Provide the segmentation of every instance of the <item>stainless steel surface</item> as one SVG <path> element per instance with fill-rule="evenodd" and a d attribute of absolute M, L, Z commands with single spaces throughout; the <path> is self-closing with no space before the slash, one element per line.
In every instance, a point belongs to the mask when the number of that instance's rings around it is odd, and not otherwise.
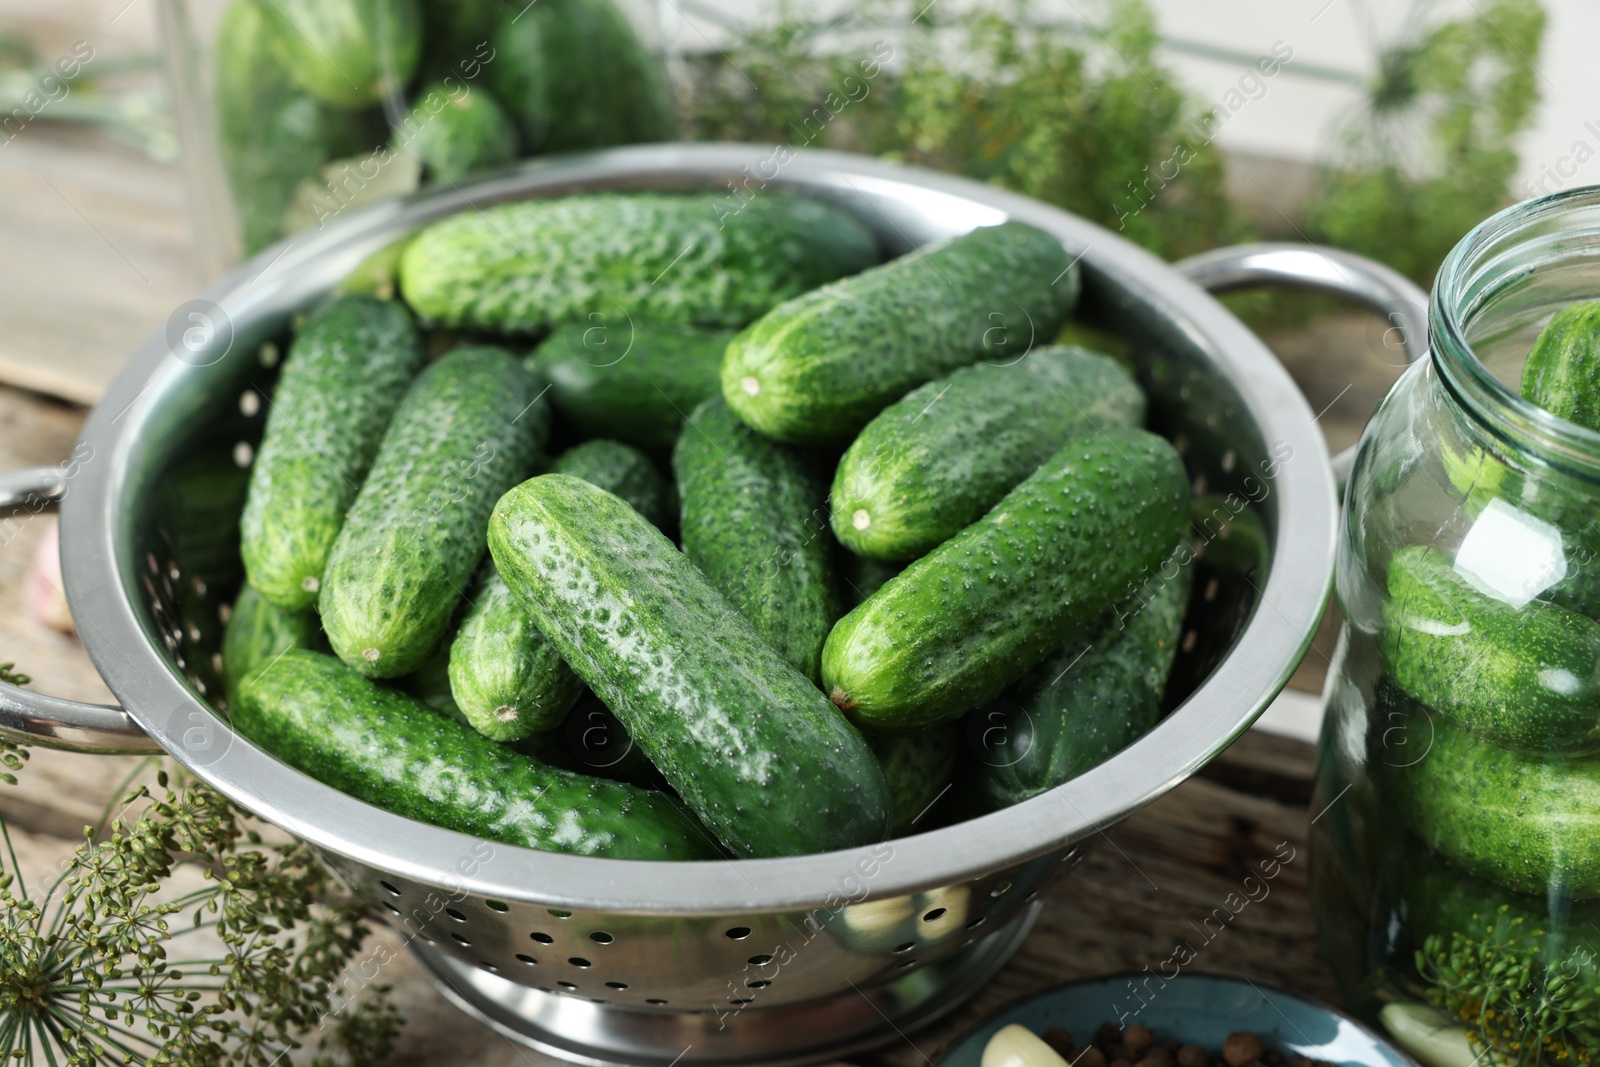
<path fill-rule="evenodd" d="M 91 753 L 135 753 L 160 752 L 160 747 L 120 708 L 74 701 L 35 692 L 0 681 L 0 739 Z M 6 524 L 19 522 L 24 512 L 37 514 L 55 511 L 68 490 L 68 477 L 60 467 L 45 467 L 0 473 L 0 513 L 7 515 Z"/>
<path fill-rule="evenodd" d="M 941 961 L 869 988 L 849 988 L 827 997 L 761 1012 L 759 1030 L 728 1024 L 738 1016 L 734 1005 L 703 1013 L 634 1013 L 621 1017 L 583 999 L 517 985 L 422 945 L 413 950 L 445 997 L 468 1014 L 506 1036 L 552 1055 L 599 1067 L 609 1061 L 594 1058 L 591 1050 L 604 1044 L 618 1050 L 627 1062 L 669 1067 L 687 1052 L 703 1064 L 738 1065 L 759 1061 L 769 1067 L 786 1067 L 846 1056 L 894 1042 L 948 1013 L 984 986 L 1006 965 L 1033 927 L 1043 906 L 1036 902 L 991 937 L 968 940 L 966 947 Z"/>
<path fill-rule="evenodd" d="M 63 566 L 73 615 L 94 620 L 84 644 L 109 686 L 150 737 L 230 798 L 314 844 L 397 928 L 430 944 L 430 956 L 501 976 L 519 998 L 529 988 L 588 1003 L 584 1035 L 555 1033 L 528 1019 L 519 1036 L 576 1058 L 703 1061 L 696 1049 L 638 1051 L 630 1036 L 653 1028 L 639 1018 L 730 1010 L 745 1063 L 792 1059 L 779 1029 L 762 1021 L 812 1001 L 815 1033 L 826 1034 L 848 998 L 922 975 L 930 985 L 954 980 L 940 964 L 1007 934 L 1046 884 L 1063 874 L 1089 838 L 1185 779 L 1243 732 L 1282 687 L 1309 644 L 1328 592 L 1337 512 L 1326 450 L 1305 401 L 1269 351 L 1211 297 L 1146 252 L 1079 218 L 995 188 L 852 155 L 797 150 L 775 168 L 770 147 L 667 144 L 535 161 L 461 189 L 433 192 L 355 212 L 260 255 L 206 294 L 216 335 L 198 346 L 159 336 L 138 352 L 83 430 L 88 455 L 62 505 Z M 217 649 L 237 571 L 236 534 L 229 526 L 265 407 L 275 375 L 276 351 L 295 313 L 313 305 L 363 260 L 436 218 L 509 200 L 591 189 L 709 189 L 736 198 L 787 190 L 826 198 L 859 215 L 893 253 L 1012 217 L 1053 232 L 1084 262 L 1085 312 L 1131 339 L 1153 420 L 1183 454 L 1197 489 L 1254 501 L 1272 538 L 1273 560 L 1215 666 L 1160 726 L 1111 760 L 1052 792 L 992 815 L 863 849 L 781 859 L 664 864 L 564 856 L 482 841 L 376 810 L 292 770 L 229 729 L 217 692 Z M 493 996 L 508 1013 L 524 1001 Z M 821 1040 L 814 1058 L 834 1054 Z"/>
<path fill-rule="evenodd" d="M 1175 263 L 1174 269 L 1209 292 L 1222 292 L 1266 285 L 1279 285 L 1344 296 L 1369 308 L 1384 317 L 1400 345 L 1408 365 L 1428 356 L 1428 294 L 1405 276 L 1384 265 L 1336 248 L 1300 244 L 1252 243 L 1211 250 Z M 1357 449 L 1352 445 L 1331 459 L 1334 474 L 1341 488 L 1348 480 Z"/>

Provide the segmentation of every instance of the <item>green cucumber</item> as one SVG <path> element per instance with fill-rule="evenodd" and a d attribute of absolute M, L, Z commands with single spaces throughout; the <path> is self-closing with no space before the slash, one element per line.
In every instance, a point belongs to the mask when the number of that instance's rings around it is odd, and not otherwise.
<path fill-rule="evenodd" d="M 422 28 L 418 0 L 254 0 L 262 14 L 270 43 L 297 83 L 320 100 L 340 107 L 353 108 L 378 103 L 382 98 L 403 88 L 416 70 L 420 56 Z"/>
<path fill-rule="evenodd" d="M 472 601 L 450 646 L 449 665 L 450 694 L 470 725 L 494 741 L 507 742 L 550 731 L 559 726 L 582 691 L 583 684 L 518 604 L 494 567 L 486 562 L 479 577 Z"/>
<path fill-rule="evenodd" d="M 334 291 L 335 295 L 364 294 L 391 301 L 397 292 L 399 260 L 409 236 L 394 241 L 368 256 L 341 280 Z M 434 341 L 430 336 L 425 345 Z"/>
<path fill-rule="evenodd" d="M 928 811 L 948 790 L 956 766 L 959 732 L 951 723 L 928 729 L 905 733 L 864 735 L 878 759 L 889 787 L 893 815 L 892 837 L 909 835 Z"/>
<path fill-rule="evenodd" d="M 570 475 L 550 474 L 529 480 L 504 495 L 490 519 L 489 544 L 497 568 L 529 614 L 596 694 L 624 722 L 635 741 L 707 827 L 740 857 L 794 855 L 852 847 L 880 839 L 889 831 L 889 797 L 882 773 L 862 737 L 805 677 L 788 664 L 670 541 L 618 498 Z"/>
<path fill-rule="evenodd" d="M 1473 458 L 1495 476 L 1485 490 L 1480 476 L 1465 504 L 1475 516 L 1490 495 L 1501 495 L 1536 516 L 1561 528 L 1569 568 L 1566 577 L 1542 596 L 1593 618 L 1600 618 L 1600 507 L 1595 506 L 1593 485 L 1583 479 L 1549 471 L 1511 470 L 1495 459 L 1480 453 Z M 1600 300 L 1572 303 L 1555 314 L 1540 333 L 1523 367 L 1520 390 L 1523 396 L 1550 413 L 1590 430 L 1600 430 Z"/>
<path fill-rule="evenodd" d="M 216 122 L 220 152 L 240 221 L 243 250 L 248 256 L 283 237 L 285 216 L 301 182 L 317 177 L 323 163 L 376 145 L 382 129 L 366 115 L 328 106 L 298 86 L 271 46 L 265 18 L 255 0 L 236 0 L 228 6 L 217 32 L 214 51 Z"/>
<path fill-rule="evenodd" d="M 1556 312 L 1540 333 L 1524 365 L 1520 389 L 1523 396 L 1552 414 L 1592 430 L 1600 430 L 1600 300 L 1572 303 Z"/>
<path fill-rule="evenodd" d="M 470 725 L 496 741 L 515 741 L 559 726 L 583 690 L 582 682 L 518 604 L 490 560 L 485 562 L 474 599 L 450 648 L 450 690 Z M 626 501 L 659 528 L 670 516 L 670 488 L 647 457 L 630 447 L 609 441 L 591 441 L 562 453 L 550 469 L 585 479 Z"/>
<path fill-rule="evenodd" d="M 311 609 L 289 610 L 279 608 L 248 584 L 241 589 L 232 606 L 222 646 L 223 675 L 230 700 L 236 696 L 239 685 L 247 675 L 292 648 L 317 649 L 321 644 L 321 633 L 315 613 Z"/>
<path fill-rule="evenodd" d="M 1014 364 L 969 366 L 916 388 L 876 416 L 850 446 L 837 467 L 830 500 L 832 529 L 841 544 L 860 555 L 901 561 L 921 556 L 975 521 L 1079 431 L 1143 424 L 1146 399 L 1130 373 L 1110 357 L 1081 348 L 1049 346 L 1032 350 Z"/>
<path fill-rule="evenodd" d="M 1076 301 L 1080 285 L 1078 265 L 1056 237 L 1024 224 L 1007 221 L 922 250 L 781 304 L 732 340 L 722 368 L 722 390 L 727 401 L 748 425 L 775 439 L 797 443 L 847 442 L 880 411 L 916 386 L 978 360 L 1009 364 L 1057 333 Z"/>
<path fill-rule="evenodd" d="M 455 348 L 429 367 L 413 382 L 385 434 L 370 473 L 350 509 L 329 558 L 318 610 L 333 649 L 352 668 L 371 677 L 395 677 L 417 667 L 439 643 L 485 549 L 485 522 L 499 495 L 528 474 L 549 433 L 549 412 L 527 371 L 505 351 L 488 345 Z"/>
<path fill-rule="evenodd" d="M 474 172 L 516 159 L 518 144 L 516 128 L 489 91 L 464 84 L 452 78 L 428 84 L 418 94 L 412 111 L 391 133 L 393 146 L 418 158 L 425 166 L 429 180 L 454 183 Z"/>
<path fill-rule="evenodd" d="M 550 385 L 550 399 L 558 414 L 587 435 L 615 439 L 660 452 L 673 448 L 688 412 L 720 391 L 720 365 L 732 333 L 656 323 L 636 322 L 621 332 L 601 325 L 577 324 L 557 328 L 531 356 L 531 363 Z"/>
<path fill-rule="evenodd" d="M 1188 484 L 1181 459 L 1167 441 L 1140 429 L 1111 429 L 1074 438 L 977 522 L 909 566 L 838 623 L 827 639 L 822 662 L 823 685 L 835 702 L 866 727 L 894 730 L 914 728 L 952 719 L 986 703 L 1110 607 L 1134 592 L 1134 583 L 1160 564 L 1184 533 L 1188 512 Z"/>
<path fill-rule="evenodd" d="M 681 502 L 680 527 L 683 552 L 792 666 L 817 682 L 823 644 L 841 609 L 828 526 L 826 477 L 813 455 L 769 440 L 746 427 L 719 397 L 710 398 L 692 413 L 672 457 Z"/>
<path fill-rule="evenodd" d="M 648 457 L 636 448 L 612 440 L 590 440 L 566 450 L 550 464 L 548 471 L 578 477 L 619 497 L 659 529 L 668 529 L 673 521 L 675 503 L 671 486 Z"/>
<path fill-rule="evenodd" d="M 645 47 L 622 10 L 611 0 L 540 0 L 538 4 L 508 6 L 493 37 L 498 60 L 488 67 L 495 90 L 516 115 L 529 145 L 541 152 L 563 152 L 632 143 L 668 141 L 676 139 L 676 103 L 662 62 Z"/>
<path fill-rule="evenodd" d="M 407 301 L 426 320 L 441 325 L 510 333 L 538 332 L 562 323 L 580 321 L 618 331 L 639 320 L 727 328 L 742 326 L 786 299 L 877 261 L 877 247 L 871 232 L 842 211 L 814 200 L 784 195 L 756 196 L 734 214 L 719 195 L 587 194 L 519 202 L 453 215 L 424 229 L 407 248 L 402 260 L 402 288 Z"/>
<path fill-rule="evenodd" d="M 1551 901 L 1545 893 L 1526 895 L 1509 891 L 1471 875 L 1443 859 L 1426 854 L 1420 842 L 1413 841 L 1393 866 L 1393 878 L 1405 930 L 1420 947 L 1428 938 L 1440 938 L 1441 947 L 1449 948 L 1453 937 L 1485 942 L 1515 935 L 1520 944 L 1536 946 L 1542 966 L 1581 971 L 1586 982 L 1593 986 L 1600 963 L 1600 906 L 1592 902 Z"/>
<path fill-rule="evenodd" d="M 1387 567 L 1387 598 L 1379 642 L 1391 677 L 1406 693 L 1489 741 L 1533 752 L 1589 753 L 1600 749 L 1600 624 L 1558 605 L 1534 600 L 1519 610 L 1477 589 L 1436 549 L 1415 544 L 1396 551 Z"/>
<path fill-rule="evenodd" d="M 1450 857 L 1475 874 L 1513 890 L 1532 894 L 1565 893 L 1578 900 L 1600 896 L 1600 757 L 1549 759 L 1516 753 L 1487 743 L 1442 715 L 1435 717 L 1417 709 L 1429 721 L 1411 726 L 1421 738 L 1431 729 L 1431 743 L 1422 759 L 1389 771 L 1400 816 L 1428 846 Z"/>
<path fill-rule="evenodd" d="M 1484 447 L 1452 449 L 1447 442 L 1441 449 L 1441 462 L 1460 509 L 1475 522 L 1496 499 L 1530 517 L 1554 526 L 1561 536 L 1567 571 L 1560 581 L 1538 593 L 1538 597 L 1571 609 L 1592 619 L 1600 619 L 1600 510 L 1593 485 L 1588 479 L 1545 466 L 1541 468 L 1513 456 Z"/>
<path fill-rule="evenodd" d="M 1161 718 L 1163 693 L 1177 653 L 1192 581 L 1194 553 L 1183 544 L 1147 582 L 1137 596 L 1104 617 L 1102 625 L 1062 646 L 998 699 L 975 713 L 970 731 L 980 740 L 978 759 L 972 763 L 969 795 L 985 811 L 997 810 L 1041 794 L 1099 765 L 1148 732 Z"/>
<path fill-rule="evenodd" d="M 270 406 L 263 438 L 252 469 L 249 492 L 241 520 L 241 553 L 250 582 L 267 598 L 285 609 L 304 609 L 317 601 L 331 551 L 347 513 L 371 467 L 388 423 L 423 362 L 423 346 L 417 329 L 403 305 L 352 294 L 337 299 L 310 315 L 295 337 Z"/>
<path fill-rule="evenodd" d="M 717 857 L 708 837 L 674 802 L 660 794 L 544 766 L 491 741 L 415 699 L 373 683 L 327 655 L 291 649 L 271 669 L 246 679 L 232 713 L 235 724 L 270 753 L 315 779 L 394 814 L 493 841 L 550 851 L 628 859 L 691 860 Z"/>

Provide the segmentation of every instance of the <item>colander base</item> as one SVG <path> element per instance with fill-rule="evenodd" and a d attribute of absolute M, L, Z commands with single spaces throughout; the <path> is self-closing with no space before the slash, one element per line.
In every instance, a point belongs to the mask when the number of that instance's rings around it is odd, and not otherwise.
<path fill-rule="evenodd" d="M 464 1012 L 512 1040 L 557 1058 L 595 1067 L 621 1063 L 641 1067 L 723 1067 L 734 1065 L 788 1067 L 821 1062 L 902 1040 L 916 1045 L 913 1031 L 948 1013 L 985 986 L 1015 953 L 1036 922 L 1043 904 L 1036 901 L 1015 919 L 953 955 L 870 989 L 851 985 L 837 995 L 765 1009 L 752 1005 L 735 1012 L 654 1011 L 608 1004 L 520 985 L 454 959 L 415 939 L 409 945 L 444 997 Z"/>

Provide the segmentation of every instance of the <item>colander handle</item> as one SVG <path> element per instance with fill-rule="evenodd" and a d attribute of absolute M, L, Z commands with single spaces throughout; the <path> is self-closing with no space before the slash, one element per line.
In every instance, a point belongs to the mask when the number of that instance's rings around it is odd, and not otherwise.
<path fill-rule="evenodd" d="M 1426 357 L 1428 350 L 1427 325 L 1428 296 L 1418 285 L 1389 267 L 1353 253 L 1325 246 L 1290 243 L 1254 243 L 1224 247 L 1193 256 L 1173 264 L 1177 271 L 1207 291 L 1218 292 L 1270 285 L 1318 291 L 1346 297 L 1379 313 L 1398 334 L 1408 366 Z M 1333 458 L 1333 468 L 1341 488 L 1347 481 L 1356 450 L 1353 446 Z"/>
<path fill-rule="evenodd" d="M 41 694 L 0 681 L 0 738 L 27 744 L 92 753 L 154 753 L 161 749 L 121 708 L 80 702 Z M 39 513 L 55 510 L 67 488 L 60 467 L 47 467 L 0 473 L 0 514 Z"/>

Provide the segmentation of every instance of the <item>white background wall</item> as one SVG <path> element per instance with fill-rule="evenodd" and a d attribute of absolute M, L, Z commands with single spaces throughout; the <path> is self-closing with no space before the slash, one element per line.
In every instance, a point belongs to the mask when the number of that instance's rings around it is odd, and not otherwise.
<path fill-rule="evenodd" d="M 1282 39 L 1295 49 L 1295 61 L 1264 97 L 1232 118 L 1218 139 L 1225 148 L 1308 159 L 1316 159 L 1330 122 L 1358 98 L 1356 86 L 1293 74 L 1296 65 L 1318 65 L 1368 76 L 1378 42 L 1393 39 L 1409 3 L 1398 0 L 1148 0 L 1156 11 L 1164 37 L 1212 43 L 1255 53 Z M 1600 2 L 1594 0 L 1543 0 L 1549 18 L 1538 67 L 1542 98 L 1536 121 L 1521 144 L 1520 196 L 1538 191 L 1525 184 L 1544 181 L 1544 191 L 1600 181 Z M 1204 99 L 1218 99 L 1239 74 L 1238 65 L 1193 57 L 1169 48 L 1167 58 Z M 1460 0 L 1433 5 L 1440 16 L 1484 10 L 1483 0 Z M 1572 156 L 1580 140 L 1594 158 L 1580 167 Z"/>

